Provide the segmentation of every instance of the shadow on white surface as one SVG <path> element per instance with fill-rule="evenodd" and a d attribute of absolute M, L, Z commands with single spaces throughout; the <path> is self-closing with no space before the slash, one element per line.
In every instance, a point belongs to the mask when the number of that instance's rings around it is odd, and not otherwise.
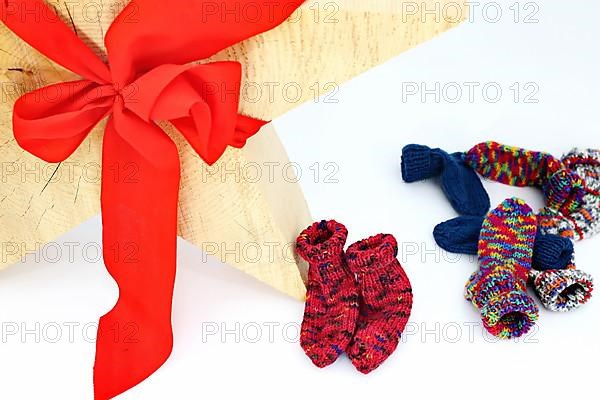
<path fill-rule="evenodd" d="M 451 151 L 465 150 L 483 140 L 493 139 L 510 144 L 553 152 L 558 155 L 576 145 L 598 147 L 597 94 L 600 90 L 597 16 L 600 8 L 596 3 L 547 1 L 540 5 L 538 24 L 482 23 L 466 24 L 359 77 L 340 88 L 337 104 L 305 104 L 275 122 L 290 156 L 304 171 L 301 182 L 315 219 L 336 217 L 350 229 L 350 242 L 380 232 L 393 233 L 401 244 L 401 261 L 414 285 L 415 301 L 406 341 L 382 367 L 366 377 L 356 372 L 345 357 L 323 371 L 312 366 L 295 341 L 304 305 L 211 258 L 204 261 L 201 251 L 180 239 L 173 316 L 175 336 L 174 354 L 157 373 L 119 399 L 278 398 L 452 398 L 481 394 L 488 399 L 505 398 L 508 392 L 524 397 L 598 397 L 600 305 L 596 298 L 579 310 L 565 315 L 541 311 L 537 329 L 524 343 L 496 342 L 482 334 L 476 309 L 462 298 L 464 283 L 477 266 L 473 259 L 446 254 L 435 247 L 431 233 L 437 223 L 456 216 L 433 181 L 407 185 L 400 179 L 399 158 L 403 145 L 414 142 L 436 146 Z M 62 398 L 78 400 L 92 398 L 93 339 L 97 318 L 113 306 L 118 290 L 100 260 L 75 250 L 75 259 L 69 260 L 66 242 L 100 244 L 100 221 L 98 216 L 56 241 L 62 256 L 51 262 L 52 255 L 26 261 L 0 272 L 0 321 L 2 325 L 0 348 L 0 399 Z M 501 101 L 419 101 L 419 97 L 401 98 L 407 83 L 442 84 L 471 82 L 498 83 L 505 91 Z M 600 277 L 597 260 L 599 237 L 575 245 L 579 268 Z M 531 189 L 518 189 L 485 182 L 494 204 L 515 194 L 540 207 L 541 193 Z M 538 84 L 537 103 L 514 102 L 510 86 L 517 82 L 523 88 L 529 81 Z M 325 163 L 338 165 L 333 182 L 324 182 Z M 62 338 L 52 344 L 57 328 Z M 315 180 L 314 163 L 321 173 Z M 73 326 L 73 341 L 66 325 Z"/>

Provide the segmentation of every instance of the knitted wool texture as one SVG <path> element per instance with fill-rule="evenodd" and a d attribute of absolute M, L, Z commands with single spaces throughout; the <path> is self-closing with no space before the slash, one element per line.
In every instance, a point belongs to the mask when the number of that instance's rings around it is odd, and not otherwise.
<path fill-rule="evenodd" d="M 461 153 L 450 154 L 438 148 L 432 149 L 426 146 L 412 144 L 404 147 L 402 151 L 401 167 L 403 180 L 408 183 L 419 181 L 439 176 L 442 189 L 454 209 L 461 215 L 473 215 L 482 216 L 486 214 L 490 207 L 489 197 L 476 173 L 463 162 Z"/>
<path fill-rule="evenodd" d="M 568 214 L 581 208 L 586 191 L 583 179 L 576 173 L 565 166 L 562 161 L 547 153 L 527 150 L 521 148 L 503 145 L 495 142 L 485 142 L 477 145 L 464 154 L 464 161 L 484 177 L 495 181 L 514 186 L 532 186 L 541 188 L 545 195 L 547 207 L 558 212 Z"/>
<path fill-rule="evenodd" d="M 445 250 L 454 253 L 477 255 L 478 251 L 478 244 L 480 233 L 484 219 L 483 217 L 469 216 L 460 216 L 437 225 L 434 229 L 433 234 L 437 244 Z M 564 269 L 571 266 L 574 253 L 574 248 L 573 243 L 570 239 L 555 235 L 549 234 L 545 235 L 538 232 L 535 239 L 533 251 L 533 256 L 532 267 L 537 270 L 543 270 Z"/>
<path fill-rule="evenodd" d="M 522 187 L 529 186 L 542 187 L 551 176 L 562 168 L 561 161 L 546 153 L 526 150 L 521 148 L 504 145 L 490 141 L 476 145 L 465 154 L 465 162 L 483 176 L 489 179 L 509 185 Z"/>
<path fill-rule="evenodd" d="M 411 312 L 413 300 L 412 289 L 408 277 L 396 258 L 398 251 L 397 243 L 393 235 L 379 234 L 351 245 L 347 251 L 346 256 L 349 267 L 356 275 L 362 299 L 356 332 L 352 341 L 346 352 L 355 367 L 362 373 L 369 373 L 386 360 L 396 349 Z"/>
<path fill-rule="evenodd" d="M 579 307 L 587 302 L 591 297 L 593 289 L 593 280 L 590 275 L 581 271 L 573 269 L 562 269 L 564 270 L 530 271 L 530 281 L 543 305 L 548 309 L 552 311 L 566 312 Z"/>
<path fill-rule="evenodd" d="M 470 301 L 479 309 L 484 327 L 493 335 L 500 338 L 509 338 L 518 337 L 528 332 L 538 318 L 538 308 L 526 292 L 526 283 L 528 274 L 531 269 L 533 248 L 537 230 L 536 219 L 531 208 L 519 199 L 507 199 L 487 215 L 484 221 L 480 235 L 478 254 L 480 269 L 470 277 L 465 289 L 465 298 Z"/>
<path fill-rule="evenodd" d="M 575 269 L 573 243 L 570 239 L 550 234 L 541 234 L 538 229 L 533 252 L 532 263 L 533 268 L 529 273 L 529 283 L 534 289 L 543 306 L 552 311 L 570 311 L 586 303 L 591 297 L 593 289 L 593 281 L 590 275 Z M 477 254 L 478 248 L 478 241 L 484 218 L 468 216 L 461 216 L 437 225 L 434 230 L 434 237 L 439 246 L 450 252 L 466 254 Z"/>
<path fill-rule="evenodd" d="M 518 186 L 536 186 L 543 189 L 546 200 L 546 207 L 539 212 L 538 219 L 539 228 L 541 233 L 558 235 L 576 240 L 581 240 L 592 236 L 600 231 L 600 151 L 574 149 L 559 160 L 548 154 L 488 142 L 477 145 L 465 154 L 465 162 L 484 176 L 503 183 Z M 591 296 L 593 285 L 591 276 L 575 269 L 573 257 L 567 270 L 549 270 L 542 272 L 530 271 L 530 282 L 544 306 L 552 311 L 568 311 L 586 303 Z M 538 261 L 534 252 L 534 264 Z"/>
<path fill-rule="evenodd" d="M 540 213 L 540 229 L 545 233 L 552 233 L 578 240 L 588 238 L 600 232 L 600 150 L 586 149 L 588 150 L 573 149 L 562 158 L 563 164 L 583 179 L 586 187 L 586 192 L 583 197 L 582 206 L 573 212 L 565 214 L 549 207 L 544 208 Z"/>
<path fill-rule="evenodd" d="M 306 301 L 304 316 L 301 327 L 300 343 L 306 354 L 316 366 L 321 368 L 333 363 L 348 346 L 354 333 L 359 310 L 359 301 L 358 290 L 352 273 L 348 270 L 344 257 L 343 247 L 346 241 L 348 232 L 344 225 L 332 220 L 315 223 L 302 232 L 296 240 L 296 252 L 309 263 Z"/>

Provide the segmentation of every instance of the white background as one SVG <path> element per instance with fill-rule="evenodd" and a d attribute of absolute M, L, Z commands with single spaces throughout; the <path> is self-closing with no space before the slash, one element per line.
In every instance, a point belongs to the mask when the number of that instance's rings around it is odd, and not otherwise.
<path fill-rule="evenodd" d="M 304 305 L 210 258 L 180 239 L 174 307 L 175 348 L 170 359 L 154 376 L 118 398 L 124 399 L 279 398 L 449 398 L 482 396 L 493 399 L 509 396 L 549 398 L 598 398 L 600 303 L 597 296 L 581 309 L 567 314 L 555 314 L 542 309 L 536 331 L 520 342 L 498 342 L 469 325 L 480 321 L 476 309 L 462 298 L 464 282 L 477 266 L 473 259 L 447 254 L 435 247 L 431 232 L 437 223 L 456 216 L 434 181 L 408 185 L 401 181 L 399 158 L 404 144 L 419 143 L 454 151 L 465 150 L 479 142 L 492 139 L 509 144 L 560 154 L 575 146 L 600 147 L 597 95 L 600 91 L 600 26 L 597 21 L 600 8 L 594 1 L 537 1 L 536 23 L 524 23 L 523 19 L 535 9 L 523 2 L 516 6 L 522 11 L 517 23 L 510 2 L 501 2 L 502 18 L 496 24 L 483 17 L 481 6 L 474 11 L 473 20 L 341 86 L 333 97 L 338 103 L 319 101 L 301 106 L 274 122 L 292 159 L 300 165 L 303 189 L 315 219 L 336 218 L 350 229 L 349 243 L 379 232 L 393 233 L 401 244 L 400 260 L 412 281 L 415 299 L 409 334 L 390 359 L 368 377 L 356 372 L 345 356 L 324 371 L 314 368 L 295 340 Z M 80 251 L 72 263 L 66 255 L 54 263 L 31 254 L 23 263 L 0 272 L 0 318 L 5 332 L 15 326 L 19 331 L 0 340 L 0 399 L 92 399 L 93 325 L 115 302 L 118 290 L 100 262 L 85 261 Z M 101 222 L 97 216 L 54 243 L 64 250 L 67 242 L 100 243 Z M 575 244 L 579 268 L 600 277 L 597 237 Z M 537 190 L 513 188 L 486 182 L 494 205 L 513 194 L 525 198 L 535 209 L 542 205 L 542 196 Z M 438 82 L 449 91 L 437 101 L 432 93 L 422 100 L 420 94 L 403 97 L 404 89 L 423 84 L 432 90 Z M 495 103 L 485 99 L 482 86 L 489 83 L 502 87 L 502 97 Z M 536 103 L 525 103 L 525 84 L 534 83 Z M 465 82 L 478 82 L 472 103 Z M 462 99 L 452 104 L 456 85 L 463 87 Z M 38 341 L 32 332 L 22 337 L 23 327 L 42 333 Z M 62 336 L 58 343 L 49 343 L 56 335 L 56 323 Z M 521 87 L 521 97 L 514 99 L 514 83 Z M 336 165 L 335 175 L 324 178 L 334 170 L 324 164 Z M 76 324 L 69 339 L 68 323 Z M 322 173 L 315 179 L 315 162 Z"/>

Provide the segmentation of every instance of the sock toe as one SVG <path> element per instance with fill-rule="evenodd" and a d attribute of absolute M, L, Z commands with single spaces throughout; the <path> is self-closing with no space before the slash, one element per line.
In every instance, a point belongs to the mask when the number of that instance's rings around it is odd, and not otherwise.
<path fill-rule="evenodd" d="M 574 249 L 573 243 L 570 239 L 551 234 L 545 234 L 537 233 L 533 255 L 533 267 L 538 270 L 554 270 L 567 268 L 570 264 L 573 257 Z"/>
<path fill-rule="evenodd" d="M 478 248 L 478 243 L 479 235 L 483 221 L 483 217 L 469 216 L 462 216 L 444 222 L 437 225 L 434 229 L 433 233 L 436 243 L 443 249 L 452 253 L 476 255 Z"/>
<path fill-rule="evenodd" d="M 375 328 L 376 323 L 371 322 L 371 327 L 367 330 L 358 330 L 351 345 L 346 351 L 349 358 L 357 370 L 365 375 L 376 369 L 391 356 L 398 346 L 399 341 L 399 337 L 391 337 L 382 332 L 386 332 L 386 327 Z"/>

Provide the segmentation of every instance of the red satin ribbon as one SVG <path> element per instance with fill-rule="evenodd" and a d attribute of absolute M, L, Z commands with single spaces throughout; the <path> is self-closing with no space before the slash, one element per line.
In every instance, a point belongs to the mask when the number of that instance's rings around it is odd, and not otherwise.
<path fill-rule="evenodd" d="M 103 142 L 101 199 L 103 230 L 103 253 L 106 267 L 119 286 L 119 298 L 114 308 L 100 319 L 94 371 L 95 399 L 110 399 L 144 380 L 165 362 L 172 350 L 171 308 L 176 262 L 177 207 L 180 173 L 178 153 L 175 144 L 153 121 L 169 120 L 184 136 L 197 153 L 209 164 L 218 160 L 228 146 L 241 147 L 265 122 L 237 114 L 242 67 L 237 62 L 220 62 L 193 66 L 188 63 L 208 57 L 229 46 L 281 24 L 304 0 L 255 0 L 251 2 L 236 0 L 203 1 L 199 0 L 134 0 L 117 17 L 106 34 L 107 64 L 97 57 L 42 0 L 1 0 L 1 20 L 15 33 L 46 56 L 85 79 L 56 84 L 33 91 L 19 98 L 14 106 L 13 127 L 15 138 L 22 148 L 48 162 L 62 162 L 77 148 L 96 124 L 108 115 Z"/>

